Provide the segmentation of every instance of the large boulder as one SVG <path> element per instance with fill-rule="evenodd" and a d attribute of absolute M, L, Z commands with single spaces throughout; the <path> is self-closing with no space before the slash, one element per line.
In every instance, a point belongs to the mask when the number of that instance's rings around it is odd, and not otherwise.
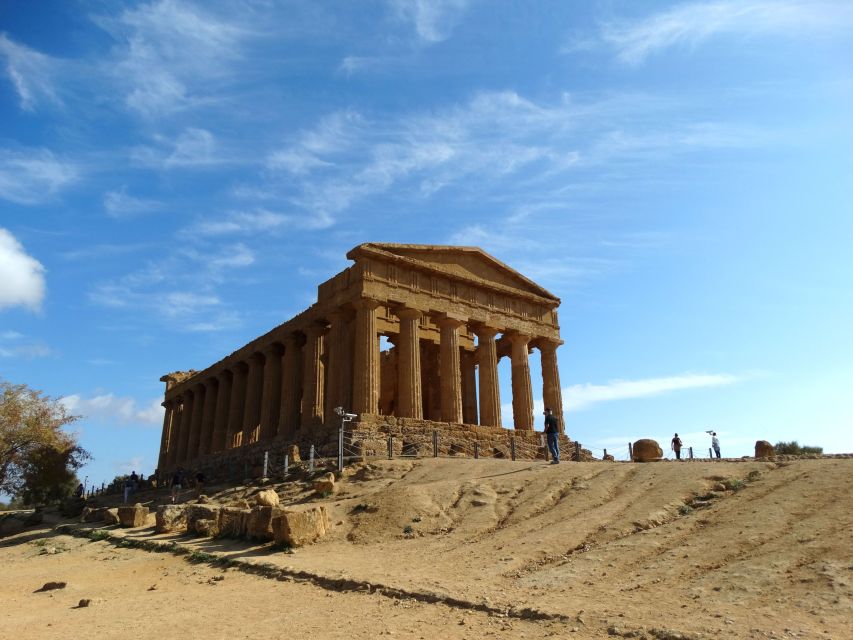
<path fill-rule="evenodd" d="M 646 462 L 658 460 L 663 457 L 663 452 L 657 441 L 650 439 L 640 439 L 634 443 L 632 448 L 633 456 L 632 460 L 639 462 Z"/>
<path fill-rule="evenodd" d="M 96 522 L 102 522 L 104 518 L 104 514 L 108 508 L 104 507 L 85 507 L 81 515 L 81 522 L 89 523 Z"/>
<path fill-rule="evenodd" d="M 774 447 L 769 441 L 760 440 L 755 442 L 755 458 L 775 458 L 775 451 Z"/>
<path fill-rule="evenodd" d="M 108 508 L 104 511 L 103 516 L 103 521 L 105 525 L 113 525 L 120 524 L 120 520 L 118 514 L 118 508 Z"/>
<path fill-rule="evenodd" d="M 274 536 L 272 525 L 272 519 L 282 512 L 278 507 L 265 506 L 256 506 L 251 510 L 246 519 L 246 534 L 248 537 L 262 540 L 272 540 Z"/>
<path fill-rule="evenodd" d="M 118 508 L 118 516 L 121 526 L 133 528 L 145 526 L 149 510 L 148 508 L 138 503 L 132 506 L 123 506 Z"/>
<path fill-rule="evenodd" d="M 211 504 L 188 504 L 185 509 L 186 529 L 188 533 L 193 534 L 197 533 L 196 521 L 201 520 L 217 520 L 220 506 Z"/>
<path fill-rule="evenodd" d="M 262 491 L 255 495 L 255 503 L 260 506 L 275 507 L 279 505 L 280 501 L 278 494 L 272 489 L 268 489 Z"/>
<path fill-rule="evenodd" d="M 158 533 L 166 533 L 176 531 L 184 531 L 186 527 L 186 514 L 184 505 L 171 504 L 169 505 L 160 505 L 157 509 L 156 516 L 155 531 Z"/>
<path fill-rule="evenodd" d="M 328 513 L 324 506 L 317 506 L 310 509 L 295 511 L 283 511 L 272 520 L 275 543 L 296 547 L 311 543 L 326 535 L 330 529 Z"/>
<path fill-rule="evenodd" d="M 233 507 L 227 506 L 220 509 L 218 515 L 218 527 L 219 535 L 225 537 L 236 538 L 243 537 L 246 532 L 246 524 L 250 510 L 237 507 Z"/>
<path fill-rule="evenodd" d="M 313 482 L 313 490 L 318 494 L 322 495 L 329 494 L 333 494 L 337 492 L 339 488 L 335 481 L 335 474 L 330 472 L 325 474 Z"/>

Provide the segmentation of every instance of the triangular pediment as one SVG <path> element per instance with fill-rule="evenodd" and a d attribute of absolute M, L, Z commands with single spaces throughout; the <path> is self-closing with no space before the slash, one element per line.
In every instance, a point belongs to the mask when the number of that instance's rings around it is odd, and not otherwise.
<path fill-rule="evenodd" d="M 477 247 L 442 245 L 426 245 L 383 243 L 366 243 L 357 247 L 350 253 L 355 255 L 360 248 L 378 256 L 384 254 L 404 258 L 432 269 L 470 280 L 478 280 L 523 292 L 559 302 L 558 298 L 543 288 L 513 269 Z"/>

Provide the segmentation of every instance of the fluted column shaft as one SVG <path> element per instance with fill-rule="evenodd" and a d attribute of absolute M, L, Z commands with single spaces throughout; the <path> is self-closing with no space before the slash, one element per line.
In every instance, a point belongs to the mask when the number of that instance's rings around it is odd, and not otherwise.
<path fill-rule="evenodd" d="M 476 383 L 476 361 L 473 352 L 467 351 L 463 351 L 461 355 L 461 383 L 462 387 L 463 421 L 466 424 L 478 424 L 477 392 Z"/>
<path fill-rule="evenodd" d="M 460 320 L 449 318 L 443 318 L 438 321 L 440 329 L 440 366 L 441 420 L 445 422 L 463 423 L 463 414 L 459 339 L 459 328 L 465 324 Z"/>
<path fill-rule="evenodd" d="M 185 460 L 192 460 L 197 457 L 200 439 L 205 397 L 205 388 L 203 384 L 198 384 L 193 387 L 194 395 L 192 417 L 190 425 L 190 431 Z"/>
<path fill-rule="evenodd" d="M 242 443 L 244 410 L 245 406 L 245 397 L 248 368 L 245 363 L 239 362 L 232 368 L 233 380 L 231 398 L 229 409 L 229 415 L 228 426 L 226 436 L 226 448 L 240 447 Z"/>
<path fill-rule="evenodd" d="M 533 401 L 529 362 L 529 354 L 528 345 L 530 341 L 530 336 L 518 334 L 510 334 L 511 354 L 513 422 L 515 430 L 533 430 L 534 426 L 533 419 Z"/>
<path fill-rule="evenodd" d="M 399 343 L 396 347 L 398 355 L 397 368 L 397 401 L 396 414 L 400 417 L 423 419 L 422 376 L 419 334 L 419 322 L 422 316 L 422 312 L 415 309 L 402 308 L 396 312 L 400 323 L 400 330 Z"/>
<path fill-rule="evenodd" d="M 164 413 L 164 417 L 160 448 L 158 458 L 158 472 L 162 472 L 167 464 L 168 454 L 170 443 L 173 416 L 172 401 L 163 401 Z"/>
<path fill-rule="evenodd" d="M 321 325 L 312 325 L 306 331 L 306 344 L 303 350 L 303 368 L 302 426 L 313 426 L 323 422 L 323 410 L 324 372 L 322 358 L 324 336 L 326 332 L 326 327 Z"/>
<path fill-rule="evenodd" d="M 359 414 L 365 413 L 374 414 L 378 412 L 379 387 L 379 345 L 376 328 L 376 310 L 379 305 L 377 301 L 364 298 L 354 304 L 356 309 L 354 354 L 353 411 Z"/>
<path fill-rule="evenodd" d="M 178 453 L 180 438 L 181 426 L 183 419 L 183 400 L 182 396 L 176 396 L 172 401 L 173 408 L 170 433 L 169 446 L 166 461 L 167 468 L 174 466 L 178 460 Z"/>
<path fill-rule="evenodd" d="M 279 344 L 273 343 L 263 350 L 265 360 L 263 374 L 263 389 L 261 401 L 260 422 L 260 441 L 269 441 L 274 437 L 277 429 L 280 412 L 281 389 L 282 385 L 281 375 L 282 371 L 282 352 Z"/>
<path fill-rule="evenodd" d="M 539 345 L 541 358 L 541 366 L 543 382 L 543 398 L 545 406 L 551 409 L 553 414 L 558 420 L 560 432 L 564 433 L 563 405 L 557 360 L 556 351 L 561 342 L 541 340 Z"/>
<path fill-rule="evenodd" d="M 233 374 L 228 370 L 224 370 L 218 376 L 218 387 L 214 423 L 212 436 L 210 444 L 210 452 L 218 452 L 222 450 L 226 447 L 226 436 L 228 427 L 229 411 L 232 393 L 232 386 Z"/>
<path fill-rule="evenodd" d="M 264 366 L 263 357 L 258 353 L 254 353 L 248 359 L 248 372 L 246 385 L 245 402 L 243 421 L 243 444 L 258 442 L 260 431 L 260 407 L 263 388 L 263 374 Z"/>
<path fill-rule="evenodd" d="M 346 411 L 350 412 L 350 381 L 352 365 L 352 360 L 349 336 L 349 322 L 351 314 L 341 308 L 330 313 L 329 318 L 331 326 L 326 339 L 327 369 L 326 373 L 327 387 L 325 393 L 325 403 L 324 416 L 328 425 L 338 424 L 338 419 L 334 412 L 335 407 L 343 407 Z"/>
<path fill-rule="evenodd" d="M 204 455 L 210 452 L 211 443 L 214 427 L 218 394 L 218 384 L 216 378 L 210 378 L 203 383 L 205 388 L 204 395 L 204 405 L 202 417 L 198 450 L 198 455 Z"/>
<path fill-rule="evenodd" d="M 175 463 L 183 463 L 186 459 L 189 439 L 190 435 L 194 404 L 194 392 L 189 390 L 184 392 L 182 396 L 183 402 L 181 419 L 176 457 Z"/>
<path fill-rule="evenodd" d="M 475 331 L 478 338 L 479 366 L 479 392 L 480 424 L 486 426 L 501 426 L 501 415 L 500 394 L 497 365 L 498 364 L 495 339 L 498 330 L 488 327 L 480 327 Z"/>
<path fill-rule="evenodd" d="M 282 361 L 282 378 L 281 403 L 277 435 L 286 438 L 292 437 L 300 423 L 300 411 L 302 391 L 302 364 L 301 347 L 299 343 L 299 339 L 295 334 L 285 337 L 284 344 L 285 351 Z"/>

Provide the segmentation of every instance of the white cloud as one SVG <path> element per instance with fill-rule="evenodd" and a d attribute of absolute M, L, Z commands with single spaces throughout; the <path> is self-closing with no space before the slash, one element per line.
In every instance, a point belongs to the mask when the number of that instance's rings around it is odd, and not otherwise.
<path fill-rule="evenodd" d="M 34 111 L 39 102 L 45 100 L 55 103 L 59 101 L 54 89 L 52 76 L 56 73 L 56 68 L 59 62 L 50 57 L 11 40 L 4 34 L 0 32 L 0 58 L 5 58 L 6 72 L 18 95 L 20 108 L 26 111 Z"/>
<path fill-rule="evenodd" d="M 161 166 L 165 168 L 202 167 L 220 164 L 223 160 L 217 155 L 217 142 L 215 137 L 211 132 L 204 129 L 189 127 L 183 131 L 173 140 L 160 136 L 154 138 L 160 147 L 142 146 L 133 149 L 131 156 L 138 163 L 150 166 Z"/>
<path fill-rule="evenodd" d="M 453 28 L 458 24 L 471 2 L 470 0 L 389 0 L 391 6 L 399 18 L 412 24 L 420 40 L 430 44 L 439 42 L 448 38 Z"/>
<path fill-rule="evenodd" d="M 120 42 L 108 70 L 124 85 L 125 101 L 129 108 L 145 116 L 155 117 L 207 103 L 220 83 L 228 79 L 234 61 L 240 59 L 242 43 L 250 31 L 240 24 L 241 14 L 218 16 L 207 6 L 176 0 L 162 0 L 138 5 L 124 11 L 116 17 L 97 17 L 96 22 Z"/>
<path fill-rule="evenodd" d="M 388 62 L 386 59 L 376 57 L 360 56 L 355 56 L 351 55 L 343 58 L 337 69 L 340 72 L 350 76 L 355 73 L 371 69 L 375 69 Z"/>
<path fill-rule="evenodd" d="M 32 359 L 50 356 L 54 353 L 47 344 L 40 340 L 33 340 L 18 332 L 9 330 L 0 333 L 0 358 L 15 358 Z"/>
<path fill-rule="evenodd" d="M 108 393 L 87 398 L 77 394 L 66 396 L 59 400 L 70 414 L 82 415 L 84 419 L 100 423 L 130 425 L 161 426 L 163 417 L 163 410 L 160 399 L 153 399 L 141 404 L 131 397 L 121 397 Z"/>
<path fill-rule="evenodd" d="M 289 223 L 294 222 L 294 217 L 262 209 L 249 212 L 233 212 L 222 217 L 201 220 L 189 227 L 188 232 L 193 235 L 200 234 L 206 236 L 215 236 L 245 234 L 252 234 L 260 232 L 271 232 Z"/>
<path fill-rule="evenodd" d="M 568 411 L 576 411 L 585 409 L 597 403 L 620 400 L 650 397 L 682 390 L 724 386 L 738 382 L 741 378 L 726 374 L 695 374 L 690 373 L 676 376 L 635 380 L 613 380 L 603 385 L 589 384 L 574 385 L 563 389 L 564 403 Z"/>
<path fill-rule="evenodd" d="M 19 305 L 30 308 L 34 311 L 40 311 L 46 288 L 44 275 L 45 269 L 39 261 L 27 254 L 20 242 L 6 229 L 0 228 L 0 309 Z"/>
<path fill-rule="evenodd" d="M 16 203 L 29 205 L 43 202 L 49 200 L 62 188 L 74 182 L 78 176 L 78 171 L 73 165 L 59 160 L 50 151 L 42 149 L 38 150 L 14 151 L 7 149 L 0 149 L 0 197 Z"/>
<path fill-rule="evenodd" d="M 635 22 L 605 25 L 602 31 L 602 41 L 616 49 L 618 58 L 626 64 L 637 65 L 656 52 L 674 46 L 695 47 L 711 37 L 728 34 L 733 35 L 777 34 L 801 38 L 811 38 L 817 33 L 833 32 L 843 34 L 853 27 L 853 6 L 848 2 L 829 2 L 790 0 L 758 1 L 726 0 L 717 2 L 699 2 L 683 4 Z"/>
<path fill-rule="evenodd" d="M 103 197 L 103 201 L 104 209 L 110 217 L 117 218 L 131 217 L 136 215 L 148 213 L 158 210 L 162 207 L 162 203 L 155 200 L 137 198 L 129 195 L 128 194 L 125 186 L 118 190 L 106 192 Z"/>

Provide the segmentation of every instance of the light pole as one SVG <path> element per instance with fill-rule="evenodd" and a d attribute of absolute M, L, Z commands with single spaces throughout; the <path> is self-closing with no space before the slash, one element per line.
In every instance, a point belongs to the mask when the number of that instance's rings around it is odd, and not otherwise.
<path fill-rule="evenodd" d="M 341 417 L 341 423 L 339 431 L 338 456 L 338 470 L 342 472 L 343 466 L 343 455 L 344 435 L 345 425 L 353 420 L 358 416 L 355 414 L 348 413 L 341 407 L 335 407 L 334 412 Z"/>

